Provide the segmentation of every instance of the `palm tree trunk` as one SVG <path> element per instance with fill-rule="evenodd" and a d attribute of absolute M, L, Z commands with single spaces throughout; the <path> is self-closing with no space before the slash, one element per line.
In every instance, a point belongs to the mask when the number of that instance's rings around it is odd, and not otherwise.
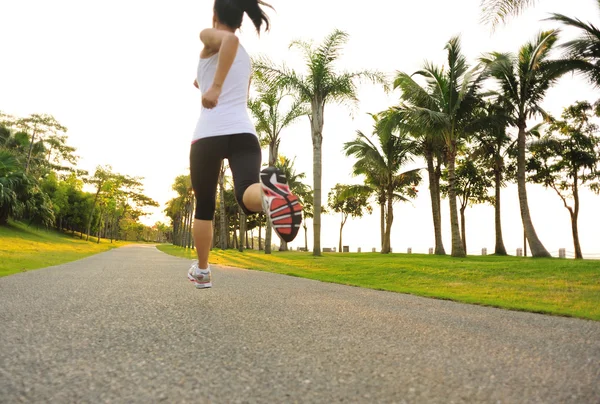
<path fill-rule="evenodd" d="M 222 167 L 220 174 L 219 180 L 220 188 L 220 236 L 220 248 L 224 251 L 227 247 L 227 240 L 228 236 L 227 231 L 225 211 L 225 204 L 224 181 L 224 171 Z"/>
<path fill-rule="evenodd" d="M 506 256 L 507 254 L 505 246 L 503 240 L 501 220 L 501 189 L 502 173 L 499 168 L 495 168 L 495 201 L 494 205 L 495 211 L 495 255 Z"/>
<path fill-rule="evenodd" d="M 313 253 L 314 256 L 321 256 L 321 225 L 322 177 L 322 133 L 324 125 L 324 104 L 321 100 L 315 99 L 312 103 L 312 108 L 311 125 L 313 148 L 313 201 L 314 210 L 313 227 L 314 234 Z"/>
<path fill-rule="evenodd" d="M 265 254 L 272 254 L 272 226 L 270 222 L 267 217 L 266 231 L 265 238 Z M 275 142 L 269 142 L 269 166 L 274 167 L 276 163 L 278 154 L 277 145 Z M 275 129 L 272 130 L 275 131 Z"/>
<path fill-rule="evenodd" d="M 308 251 L 308 247 L 307 234 L 307 227 L 305 223 L 303 225 L 305 232 L 305 250 Z"/>
<path fill-rule="evenodd" d="M 259 221 L 258 232 L 258 249 L 259 251 L 263 250 L 262 245 L 262 227 Z"/>
<path fill-rule="evenodd" d="M 380 236 L 381 246 L 380 244 L 381 251 L 383 251 L 385 242 L 385 228 L 386 206 L 386 195 L 385 190 L 383 190 L 380 195 L 378 200 L 380 207 Z"/>
<path fill-rule="evenodd" d="M 98 184 L 98 189 L 94 199 L 94 202 L 92 206 L 92 209 L 89 215 L 87 223 L 87 228 L 86 232 L 87 236 L 86 241 L 89 241 L 90 229 L 91 231 L 91 225 L 96 206 L 99 196 L 99 195 L 101 191 L 102 183 Z"/>
<path fill-rule="evenodd" d="M 25 169 L 25 173 L 28 174 L 30 166 L 30 162 L 32 154 L 32 152 L 35 140 L 37 129 L 37 125 L 34 125 L 34 129 L 32 135 L 32 137 L 28 153 L 28 155 Z M 88 236 L 88 241 L 89 239 L 89 234 Z"/>
<path fill-rule="evenodd" d="M 433 153 L 427 149 L 426 154 L 427 166 L 429 181 L 429 186 L 432 210 L 432 214 L 434 227 L 435 243 L 435 255 L 446 255 L 443 245 L 441 223 L 441 209 L 440 202 L 439 179 L 436 168 L 434 165 Z"/>
<path fill-rule="evenodd" d="M 267 220 L 265 234 L 265 254 L 271 254 L 272 252 L 272 227 L 270 222 L 267 217 Z"/>
<path fill-rule="evenodd" d="M 448 189 L 450 211 L 452 242 L 452 250 L 451 255 L 454 257 L 464 257 L 466 254 L 461 239 L 458 218 L 458 212 L 456 190 L 455 185 L 456 179 L 455 170 L 456 148 L 456 142 L 452 141 L 449 147 L 448 153 L 448 173 L 449 191 Z"/>
<path fill-rule="evenodd" d="M 436 252 L 436 255 L 446 255 L 445 250 L 442 243 L 442 232 L 441 201 L 441 195 L 440 184 L 442 173 L 442 166 L 443 162 L 440 156 L 436 164 L 435 173 L 435 191 L 437 203 L 437 211 L 436 218 L 438 225 L 440 242 L 439 240 L 440 249 L 440 253 Z"/>
<path fill-rule="evenodd" d="M 394 218 L 393 211 L 393 189 L 388 189 L 387 198 L 387 211 L 385 235 L 384 240 L 384 244 L 381 253 L 384 254 L 389 254 L 391 251 L 391 229 Z"/>
<path fill-rule="evenodd" d="M 460 210 L 460 214 L 461 218 L 460 217 L 461 223 L 461 237 L 463 248 L 466 254 L 467 249 L 466 240 L 466 223 L 465 214 L 466 206 L 461 206 Z"/>
<path fill-rule="evenodd" d="M 246 233 L 245 226 L 246 216 L 242 210 L 243 209 L 239 208 L 239 239 L 240 237 L 238 248 L 239 251 L 242 252 L 244 251 L 244 246 L 245 242 L 244 237 Z"/>
<path fill-rule="evenodd" d="M 526 169 L 525 165 L 526 143 L 525 123 L 519 124 L 518 143 L 518 156 L 517 177 L 518 191 L 521 215 L 526 237 L 529 243 L 533 258 L 534 257 L 552 257 L 545 248 L 538 237 L 532 222 L 528 205 L 526 186 Z"/>

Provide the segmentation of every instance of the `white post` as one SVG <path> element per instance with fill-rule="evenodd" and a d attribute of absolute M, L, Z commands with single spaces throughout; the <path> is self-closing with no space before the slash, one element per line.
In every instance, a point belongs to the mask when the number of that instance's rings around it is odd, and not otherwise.
<path fill-rule="evenodd" d="M 559 258 L 566 258 L 566 249 L 564 248 L 560 248 L 559 251 Z"/>
<path fill-rule="evenodd" d="M 412 254 L 412 248 L 408 248 L 407 250 L 407 254 Z"/>
<path fill-rule="evenodd" d="M 376 248 L 372 248 L 372 252 L 375 253 L 376 252 Z"/>
<path fill-rule="evenodd" d="M 360 248 L 359 246 L 357 252 L 360 253 L 362 252 L 361 246 Z"/>
<path fill-rule="evenodd" d="M 433 248 L 429 248 L 429 255 L 433 255 L 434 253 L 434 249 Z"/>
<path fill-rule="evenodd" d="M 517 249 L 516 253 L 517 257 L 522 257 L 523 255 L 523 249 L 521 248 L 517 248 Z"/>
<path fill-rule="evenodd" d="M 482 256 L 486 256 L 487 254 L 487 248 L 483 248 L 482 251 Z"/>

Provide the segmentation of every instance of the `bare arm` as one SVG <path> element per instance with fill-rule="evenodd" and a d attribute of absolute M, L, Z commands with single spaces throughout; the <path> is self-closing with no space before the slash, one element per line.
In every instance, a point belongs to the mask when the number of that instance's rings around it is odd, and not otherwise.
<path fill-rule="evenodd" d="M 214 29 L 206 29 L 201 32 L 200 37 L 206 48 L 212 53 L 219 53 L 219 57 L 215 77 L 212 85 L 215 87 L 221 88 L 234 61 L 236 56 L 239 44 L 239 39 L 235 34 L 226 31 Z"/>

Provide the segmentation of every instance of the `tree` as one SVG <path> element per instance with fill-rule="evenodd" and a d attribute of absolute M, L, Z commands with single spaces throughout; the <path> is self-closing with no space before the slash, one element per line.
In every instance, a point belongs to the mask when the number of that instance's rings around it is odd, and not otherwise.
<path fill-rule="evenodd" d="M 334 30 L 320 45 L 315 47 L 312 43 L 297 41 L 292 42 L 291 47 L 302 49 L 308 71 L 307 75 L 301 75 L 285 66 L 277 67 L 269 60 L 265 58 L 260 58 L 254 61 L 256 71 L 268 85 L 292 91 L 297 94 L 300 101 L 310 103 L 310 111 L 311 135 L 313 146 L 313 165 L 314 217 L 313 221 L 314 237 L 313 255 L 317 256 L 321 255 L 321 239 L 322 163 L 322 149 L 325 105 L 334 102 L 340 103 L 357 102 L 357 81 L 363 79 L 383 83 L 384 79 L 381 74 L 369 71 L 336 73 L 334 65 L 341 55 L 342 48 L 348 39 L 348 34 L 339 30 Z"/>
<path fill-rule="evenodd" d="M 334 212 L 341 214 L 340 234 L 338 251 L 342 253 L 342 236 L 343 228 L 349 217 L 361 218 L 365 212 L 372 213 L 372 208 L 368 203 L 368 199 L 369 195 L 366 193 L 361 194 L 353 193 L 348 193 L 350 186 L 346 185 L 337 184 L 328 194 L 328 207 Z"/>
<path fill-rule="evenodd" d="M 578 219 L 580 208 L 579 188 L 585 185 L 596 192 L 600 192 L 600 138 L 594 135 L 598 130 L 598 126 L 591 122 L 593 108 L 588 102 L 579 102 L 565 109 L 561 120 L 554 121 L 550 126 L 550 133 L 538 141 L 534 142 L 530 148 L 531 156 L 528 166 L 528 170 L 533 173 L 531 180 L 554 190 L 561 199 L 571 218 L 573 240 L 576 260 L 583 258 L 579 237 L 578 226 Z"/>
<path fill-rule="evenodd" d="M 445 158 L 448 174 L 449 197 L 452 241 L 452 256 L 459 257 L 465 256 L 459 228 L 455 183 L 456 179 L 455 162 L 459 145 L 469 134 L 475 118 L 475 111 L 481 102 L 478 94 L 483 76 L 479 65 L 470 70 L 465 57 L 462 53 L 459 37 L 452 37 L 446 46 L 448 64 L 447 69 L 426 63 L 423 69 L 413 74 L 425 78 L 427 84 L 425 88 L 418 84 L 411 75 L 399 72 L 393 85 L 402 91 L 401 99 L 404 103 L 397 109 L 398 121 L 403 123 L 409 131 L 420 133 L 427 132 L 443 138 L 445 147 Z"/>
<path fill-rule="evenodd" d="M 387 130 L 398 128 L 404 130 L 409 130 L 411 136 L 416 140 L 416 148 L 414 154 L 420 156 L 424 157 L 427 165 L 428 179 L 434 229 L 434 237 L 435 243 L 434 253 L 437 255 L 446 255 L 443 244 L 442 233 L 441 210 L 441 188 L 440 183 L 442 176 L 442 167 L 444 162 L 445 152 L 445 148 L 443 138 L 430 131 L 415 127 L 409 127 L 405 121 L 404 116 L 404 106 L 390 108 L 380 114 L 381 119 L 379 121 L 378 126 L 387 127 Z M 381 227 L 382 234 L 381 238 L 383 247 L 384 231 L 384 214 L 382 210 Z M 378 196 L 380 205 L 385 204 L 385 192 Z M 368 180 L 366 184 L 372 183 L 374 181 Z M 378 186 L 377 179 L 374 186 Z"/>
<path fill-rule="evenodd" d="M 471 155 L 466 155 L 457 159 L 456 170 L 456 179 L 455 183 L 457 196 L 459 203 L 461 238 L 465 252 L 467 251 L 466 232 L 466 208 L 471 205 L 484 203 L 489 201 L 488 188 L 492 186 L 492 183 L 486 175 L 482 164 Z M 449 190 L 445 187 L 444 192 L 447 194 Z"/>
<path fill-rule="evenodd" d="M 276 165 L 283 173 L 286 176 L 289 188 L 293 194 L 300 198 L 300 204 L 310 193 L 310 187 L 309 187 L 301 181 L 306 177 L 305 173 L 297 173 L 294 166 L 295 160 L 291 160 L 281 155 Z M 287 243 L 283 240 L 280 240 L 280 251 L 288 251 Z"/>
<path fill-rule="evenodd" d="M 533 41 L 526 44 L 521 48 L 518 56 L 508 53 L 500 53 L 496 52 L 485 56 L 480 60 L 487 65 L 487 71 L 498 83 L 500 90 L 495 92 L 495 102 L 506 105 L 511 124 L 515 125 L 518 129 L 517 147 L 518 151 L 517 164 L 517 180 L 521 215 L 525 234 L 534 257 L 551 257 L 541 242 L 536 232 L 532 222 L 528 204 L 526 185 L 526 148 L 527 120 L 539 115 L 546 116 L 541 106 L 542 102 L 548 89 L 565 73 L 572 68 L 560 61 L 550 61 L 550 54 L 558 38 L 557 31 L 546 31 L 539 34 Z"/>
<path fill-rule="evenodd" d="M 568 41 L 560 46 L 565 50 L 565 55 L 567 59 L 562 62 L 566 65 L 568 65 L 574 70 L 576 70 L 586 75 L 590 81 L 596 86 L 600 86 L 600 31 L 597 27 L 590 23 L 586 23 L 579 19 L 568 17 L 562 14 L 555 13 L 548 19 L 562 23 L 564 26 L 579 29 L 580 35 L 575 39 Z M 598 4 L 600 10 L 600 2 Z"/>
<path fill-rule="evenodd" d="M 474 137 L 475 149 L 472 156 L 492 173 L 489 175 L 493 178 L 494 188 L 494 196 L 488 199 L 494 205 L 495 215 L 495 255 L 506 256 L 507 252 L 503 240 L 501 216 L 501 190 L 505 183 L 506 161 L 508 155 L 513 151 L 515 143 L 511 137 L 507 134 L 507 130 L 510 119 L 504 106 L 494 103 L 489 103 L 479 111 L 482 115 L 480 122 L 482 128 L 476 132 Z"/>
<path fill-rule="evenodd" d="M 23 203 L 22 199 L 19 195 L 23 188 L 27 186 L 29 181 L 23 170 L 22 166 L 13 154 L 5 150 L 0 150 L 0 225 L 7 225 L 9 217 L 14 215 L 23 208 Z"/>
<path fill-rule="evenodd" d="M 377 143 L 372 142 L 364 133 L 358 130 L 356 140 L 345 143 L 344 148 L 347 156 L 354 156 L 357 160 L 354 165 L 353 170 L 354 175 L 364 175 L 366 179 L 363 186 L 355 186 L 348 189 L 347 193 L 353 193 L 358 196 L 363 194 L 376 195 L 381 211 L 382 253 L 389 253 L 391 249 L 391 227 L 394 219 L 393 204 L 395 200 L 406 201 L 416 196 L 416 187 L 421 179 L 418 169 L 400 172 L 405 165 L 413 160 L 413 155 L 417 145 L 406 132 L 400 131 L 396 135 L 389 126 L 378 125 L 378 117 L 373 116 L 375 123 L 374 128 Z"/>
<path fill-rule="evenodd" d="M 249 100 L 249 108 L 256 121 L 256 129 L 262 143 L 268 145 L 269 149 L 269 159 L 268 163 L 270 167 L 276 166 L 278 156 L 282 130 L 297 121 L 300 117 L 308 115 L 309 111 L 306 107 L 305 103 L 298 98 L 293 99 L 290 107 L 286 110 L 283 109 L 282 102 L 287 98 L 293 98 L 285 90 L 276 86 L 271 86 L 263 80 L 260 71 L 256 71 L 254 83 L 260 94 L 253 100 Z M 271 254 L 271 243 L 272 231 L 270 222 L 267 222 L 265 241 L 265 254 Z"/>
<path fill-rule="evenodd" d="M 56 135 L 61 132 L 63 133 L 67 131 L 67 128 L 60 124 L 53 116 L 45 114 L 32 114 L 28 117 L 19 119 L 15 122 L 16 126 L 30 135 L 30 144 L 25 169 L 25 173 L 29 172 L 32 153 L 36 141 L 36 137 L 40 138 L 43 143 L 44 137 L 50 134 Z"/>

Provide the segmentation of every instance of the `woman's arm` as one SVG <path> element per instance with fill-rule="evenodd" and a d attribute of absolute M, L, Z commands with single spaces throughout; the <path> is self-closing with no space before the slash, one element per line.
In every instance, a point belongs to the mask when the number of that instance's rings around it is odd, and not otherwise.
<path fill-rule="evenodd" d="M 206 29 L 201 32 L 200 37 L 206 49 L 212 54 L 217 53 L 219 54 L 215 76 L 211 87 L 203 96 L 202 103 L 205 108 L 213 108 L 217 105 L 223 84 L 235 59 L 239 44 L 239 39 L 233 33 L 221 30 L 213 29 Z"/>

